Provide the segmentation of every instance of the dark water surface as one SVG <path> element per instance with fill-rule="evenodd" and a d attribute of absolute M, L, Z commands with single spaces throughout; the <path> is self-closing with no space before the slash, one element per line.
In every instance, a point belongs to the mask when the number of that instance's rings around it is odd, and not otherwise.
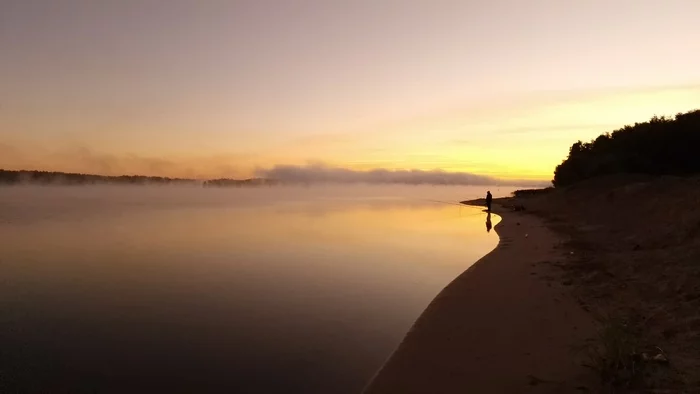
<path fill-rule="evenodd" d="M 436 187 L 327 189 L 213 189 L 76 187 L 72 188 L 0 188 L 0 392 L 38 392 L 339 393 L 358 393 L 387 358 L 428 303 L 448 282 L 497 245 L 497 235 L 485 231 L 485 215 L 482 210 L 445 203 L 482 195 L 482 189 Z"/>

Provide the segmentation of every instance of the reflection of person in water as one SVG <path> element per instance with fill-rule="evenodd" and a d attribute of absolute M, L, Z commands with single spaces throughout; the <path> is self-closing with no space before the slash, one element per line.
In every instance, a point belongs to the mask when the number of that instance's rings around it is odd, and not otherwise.
<path fill-rule="evenodd" d="M 491 217 L 491 213 L 489 212 L 487 213 L 486 226 L 487 232 L 491 232 L 490 231 L 492 227 Z"/>

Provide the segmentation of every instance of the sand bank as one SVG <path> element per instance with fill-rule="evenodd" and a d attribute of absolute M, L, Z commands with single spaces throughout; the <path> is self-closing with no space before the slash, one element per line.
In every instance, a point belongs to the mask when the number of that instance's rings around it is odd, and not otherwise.
<path fill-rule="evenodd" d="M 496 207 L 495 212 L 504 219 L 494 228 L 501 238 L 497 248 L 481 259 L 447 286 L 432 302 L 415 323 L 398 348 L 366 389 L 366 394 L 395 393 L 463 393 L 580 392 L 586 389 L 594 391 L 594 377 L 581 363 L 582 355 L 575 351 L 594 330 L 592 319 L 572 298 L 568 287 L 560 283 L 558 270 L 550 263 L 564 260 L 568 251 L 560 248 L 561 238 L 543 225 L 537 217 Z"/>

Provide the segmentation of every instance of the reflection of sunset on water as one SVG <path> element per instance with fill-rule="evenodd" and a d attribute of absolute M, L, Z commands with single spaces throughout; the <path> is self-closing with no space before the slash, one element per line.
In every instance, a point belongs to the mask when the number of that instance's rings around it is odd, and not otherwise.
<path fill-rule="evenodd" d="M 313 384 L 326 389 L 305 392 L 338 392 L 337 381 L 346 381 L 347 393 L 357 393 L 383 362 L 430 301 L 448 283 L 496 245 L 498 236 L 483 231 L 484 211 L 443 199 L 445 195 L 459 196 L 480 193 L 481 189 L 418 187 L 311 188 L 211 189 L 168 187 L 84 187 L 64 188 L 19 187 L 6 189 L 1 199 L 0 234 L 4 283 L 0 295 L 4 302 L 0 318 L 20 316 L 4 329 L 13 341 L 1 343 L 9 355 L 21 351 L 11 343 L 26 343 L 50 362 L 64 365 L 64 378 L 92 379 L 98 387 L 113 387 L 101 366 L 109 361 L 124 381 L 163 384 L 162 376 L 173 375 L 179 367 L 197 370 L 197 365 L 207 365 L 210 372 L 189 372 L 185 387 L 203 379 L 230 388 L 254 386 L 253 371 L 265 368 L 269 390 Z M 40 379 L 52 379 L 39 365 L 33 373 Z M 68 341 L 81 352 L 59 350 Z M 302 383 L 289 380 L 289 373 L 305 376 Z M 169 360 L 177 358 L 179 366 L 172 366 Z"/>

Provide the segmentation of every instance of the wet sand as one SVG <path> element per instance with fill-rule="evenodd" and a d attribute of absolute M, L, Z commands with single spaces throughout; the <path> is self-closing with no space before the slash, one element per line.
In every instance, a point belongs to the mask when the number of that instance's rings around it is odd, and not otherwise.
<path fill-rule="evenodd" d="M 518 212 L 511 212 L 497 206 L 494 211 L 504 219 L 494 228 L 501 238 L 497 248 L 481 259 L 447 286 L 432 302 L 415 323 L 398 348 L 366 389 L 366 394 L 397 393 L 557 393 L 595 391 L 595 377 L 582 363 L 583 355 L 575 350 L 594 332 L 593 318 L 579 306 L 570 294 L 570 288 L 560 283 L 560 273 L 551 263 L 564 261 L 569 252 L 560 247 L 562 238 L 547 228 L 538 217 Z"/>

